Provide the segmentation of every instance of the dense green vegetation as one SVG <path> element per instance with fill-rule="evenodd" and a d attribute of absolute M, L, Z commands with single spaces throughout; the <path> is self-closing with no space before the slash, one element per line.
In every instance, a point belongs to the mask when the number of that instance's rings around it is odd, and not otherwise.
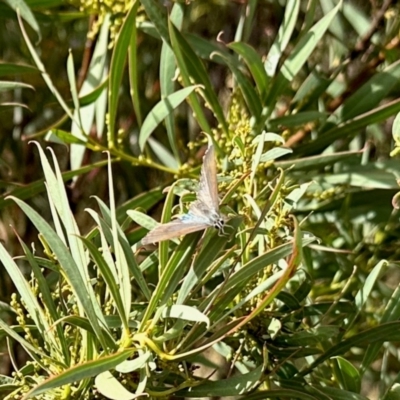
<path fill-rule="evenodd" d="M 145 394 L 154 399 L 238 396 L 247 399 L 399 399 L 399 356 L 400 324 L 398 191 L 400 134 L 400 84 L 400 5 L 397 1 L 279 0 L 163 2 L 148 0 L 111 3 L 8 0 L 0 5 L 1 32 L 0 95 L 3 193 L 0 198 L 2 216 L 0 252 L 2 284 L 0 326 L 3 361 L 1 368 L 0 397 L 6 399 L 132 399 Z M 144 247 L 141 241 L 148 231 L 186 212 L 196 197 L 202 161 L 209 141 L 215 149 L 221 212 L 228 217 L 225 235 L 212 228 Z"/>

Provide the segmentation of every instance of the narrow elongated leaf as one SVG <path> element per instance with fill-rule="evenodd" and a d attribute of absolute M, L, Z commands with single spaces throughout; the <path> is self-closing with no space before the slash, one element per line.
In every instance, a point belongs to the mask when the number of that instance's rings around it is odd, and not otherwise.
<path fill-rule="evenodd" d="M 289 0 L 286 5 L 284 17 L 282 23 L 279 28 L 278 34 L 275 40 L 268 53 L 265 63 L 265 68 L 266 74 L 270 77 L 274 76 L 280 59 L 288 44 L 291 36 L 295 27 L 300 7 L 300 2 L 296 0 Z"/>
<path fill-rule="evenodd" d="M 116 282 L 112 273 L 105 260 L 102 256 L 96 247 L 88 240 L 84 238 L 80 238 L 85 244 L 88 249 L 94 261 L 102 276 L 113 299 L 114 303 L 122 322 L 124 323 L 127 328 L 127 323 L 124 306 L 119 289 L 119 282 Z"/>
<path fill-rule="evenodd" d="M 132 274 L 140 288 L 143 294 L 146 298 L 150 298 L 150 291 L 146 281 L 140 269 L 139 268 L 129 243 L 122 229 L 118 225 L 117 229 L 118 237 L 113 236 L 110 226 L 111 226 L 111 218 L 110 211 L 100 199 L 96 197 L 98 203 L 102 213 L 104 219 L 97 219 L 98 223 L 101 227 L 102 230 L 109 244 L 110 242 L 114 247 L 114 241 L 118 241 L 119 244 L 122 248 L 123 253 L 126 260 L 127 260 L 128 266 Z"/>
<path fill-rule="evenodd" d="M 328 120 L 333 120 L 337 124 L 362 115 L 379 106 L 391 91 L 395 85 L 397 85 L 400 78 L 400 61 L 397 61 L 386 68 L 382 71 L 375 74 L 363 85 L 348 98 L 335 112 Z"/>
<path fill-rule="evenodd" d="M 4 81 L 0 81 L 0 92 L 4 91 L 17 89 L 20 88 L 28 88 L 34 90 L 34 87 L 28 84 L 22 83 L 23 82 Z"/>
<path fill-rule="evenodd" d="M 258 120 L 260 116 L 262 109 L 262 101 L 261 96 L 259 96 L 253 86 L 250 82 L 240 70 L 240 69 L 235 66 L 234 63 L 231 63 L 230 58 L 225 58 L 222 53 L 217 53 L 218 56 L 223 59 L 229 67 L 233 73 L 241 90 L 246 101 L 246 104 L 252 116 Z"/>
<path fill-rule="evenodd" d="M 173 318 L 180 319 L 188 321 L 192 321 L 201 323 L 205 323 L 208 328 L 210 325 L 210 321 L 205 314 L 196 309 L 196 308 L 184 305 L 173 305 L 168 307 L 163 310 L 162 317 L 165 318 Z"/>
<path fill-rule="evenodd" d="M 107 50 L 110 22 L 110 18 L 107 14 L 102 23 L 99 35 L 88 70 L 87 77 L 84 81 L 78 95 L 75 90 L 72 92 L 75 105 L 75 109 L 74 113 L 76 121 L 79 121 L 79 125 L 73 123 L 71 127 L 71 134 L 75 137 L 85 142 L 87 141 L 87 137 L 93 126 L 96 109 L 102 103 L 107 101 L 106 92 L 106 87 L 103 88 L 103 96 L 99 95 L 94 102 L 81 107 L 79 99 L 88 94 L 92 93 L 101 83 L 106 73 Z M 71 168 L 75 169 L 81 166 L 84 153 L 86 149 L 84 146 L 80 146 L 72 145 L 70 151 L 70 158 Z M 101 137 L 104 124 L 97 124 L 96 129 L 97 137 Z M 70 84 L 71 88 L 76 88 L 76 82 L 71 82 L 75 73 L 71 71 Z"/>
<path fill-rule="evenodd" d="M 335 369 L 337 372 L 336 376 L 341 385 L 341 387 L 348 391 L 355 393 L 359 393 L 361 388 L 361 378 L 360 373 L 358 368 L 354 367 L 349 361 L 342 357 L 335 357 L 334 359 L 335 365 Z"/>
<path fill-rule="evenodd" d="M 315 387 L 310 387 L 309 391 L 320 399 L 323 395 L 330 399 L 335 400 L 370 400 L 364 396 L 357 393 L 352 392 L 336 388 L 324 386 L 313 386 Z"/>
<path fill-rule="evenodd" d="M 46 221 L 35 211 L 29 206 L 20 200 L 12 197 L 12 198 L 24 212 L 43 236 L 60 263 L 66 276 L 90 321 L 97 336 L 100 342 L 102 342 L 104 349 L 108 348 L 107 344 L 104 338 L 104 332 L 100 328 L 99 321 L 99 317 L 103 317 L 95 309 L 97 302 L 92 300 L 95 298 L 93 293 L 88 293 L 92 290 L 90 285 L 83 279 L 78 267 L 71 255 L 70 251 Z M 105 325 L 104 320 L 102 325 Z"/>
<path fill-rule="evenodd" d="M 27 65 L 2 62 L 1 64 L 0 62 L 0 77 L 2 76 L 15 75 L 13 74 L 23 75 L 29 73 L 38 73 L 39 71 L 33 66 Z"/>
<path fill-rule="evenodd" d="M 332 357 L 343 354 L 348 351 L 353 347 L 364 347 L 365 345 L 379 343 L 381 346 L 383 342 L 390 341 L 400 341 L 400 321 L 395 321 L 397 322 L 384 323 L 359 333 L 349 338 L 343 340 L 339 343 L 333 346 L 301 372 L 301 376 L 304 376 L 308 374 L 318 365 Z"/>
<path fill-rule="evenodd" d="M 41 33 L 40 28 L 33 13 L 27 4 L 24 0 L 5 0 L 6 5 L 7 4 L 27 22 L 33 30 L 37 33 L 39 42 L 41 39 Z"/>
<path fill-rule="evenodd" d="M 257 53 L 252 47 L 245 43 L 241 42 L 234 42 L 227 46 L 233 50 L 243 58 L 247 65 L 257 86 L 258 92 L 263 102 L 264 101 L 268 90 L 269 78 L 266 73 L 262 62 L 260 57 Z"/>
<path fill-rule="evenodd" d="M 301 154 L 315 154 L 320 151 L 329 146 L 336 140 L 343 138 L 349 140 L 359 133 L 360 129 L 368 125 L 380 122 L 395 114 L 400 111 L 400 101 L 398 99 L 382 105 L 372 110 L 358 116 L 353 119 L 343 123 L 338 126 L 332 126 L 315 140 L 306 144 L 300 145 L 294 150 L 294 154 L 298 155 Z"/>
<path fill-rule="evenodd" d="M 140 104 L 139 83 L 138 71 L 139 69 L 139 64 L 137 56 L 137 25 L 133 24 L 131 32 L 130 43 L 128 52 L 129 68 L 129 72 L 131 92 L 133 106 L 138 124 L 139 128 L 142 124 L 142 113 Z M 133 4 L 132 8 L 136 8 L 135 12 L 140 5 L 139 0 Z"/>
<path fill-rule="evenodd" d="M 26 399 L 32 398 L 52 389 L 75 382 L 79 382 L 85 379 L 90 378 L 116 367 L 119 364 L 128 358 L 135 351 L 130 349 L 131 350 L 124 350 L 115 354 L 100 358 L 96 360 L 77 365 L 69 369 L 58 375 L 49 378 L 32 390 L 26 395 Z"/>
<path fill-rule="evenodd" d="M 163 99 L 158 103 L 153 108 L 144 121 L 139 134 L 139 145 L 142 151 L 149 137 L 157 126 L 177 107 L 195 90 L 197 86 L 192 85 L 184 88 L 170 95 Z"/>
<path fill-rule="evenodd" d="M 44 313 L 37 300 L 30 286 L 24 277 L 21 270 L 11 257 L 4 247 L 2 243 L 0 243 L 0 259 L 8 274 L 11 278 L 17 290 L 23 301 L 27 311 L 37 327 L 42 336 L 46 334 L 50 329 L 50 327 Z M 55 343 L 54 335 L 50 335 L 50 339 Z"/>
<path fill-rule="evenodd" d="M 318 44 L 341 7 L 342 1 L 339 1 L 336 7 L 333 9 L 316 23 L 300 40 L 296 45 L 284 63 L 276 81 L 269 94 L 266 105 L 271 106 L 275 103 L 276 97 L 282 93 L 285 88 L 294 78 L 306 62 Z"/>
<path fill-rule="evenodd" d="M 0 209 L 2 209 L 10 204 L 11 200 L 8 199 L 12 196 L 24 200 L 33 197 L 33 196 L 43 192 L 45 189 L 44 180 L 42 179 L 31 183 L 23 187 L 18 187 L 0 196 Z M 103 160 L 98 162 L 78 169 L 79 170 L 66 171 L 62 173 L 62 178 L 64 182 L 69 180 L 76 176 L 82 175 L 91 171 L 96 168 L 100 168 L 107 164 L 107 160 Z"/>
<path fill-rule="evenodd" d="M 202 62 L 176 27 L 170 22 L 169 25 L 169 30 L 171 37 L 171 43 L 185 86 L 189 86 L 194 83 L 204 86 L 202 92 L 210 107 L 218 121 L 222 126 L 222 128 L 227 134 L 228 128 L 226 119 L 219 101 L 215 93 L 208 74 Z M 198 101 L 193 93 L 190 97 L 190 102 L 193 109 L 196 114 L 197 119 L 200 125 L 205 132 L 211 134 L 211 130 Z"/>
<path fill-rule="evenodd" d="M 106 371 L 101 373 L 96 377 L 95 382 L 98 391 L 108 399 L 115 400 L 132 400 L 141 396 L 144 394 L 135 394 L 128 391 L 109 371 Z"/>
<path fill-rule="evenodd" d="M 179 168 L 179 164 L 172 154 L 159 142 L 150 137 L 148 140 L 148 143 L 152 150 L 155 154 L 162 164 L 166 166 L 172 170 L 178 170 Z"/>
<path fill-rule="evenodd" d="M 44 80 L 52 94 L 53 94 L 66 114 L 70 117 L 71 120 L 74 120 L 74 117 L 69 107 L 53 83 L 51 78 L 46 71 L 45 67 L 40 58 L 29 38 L 29 37 L 25 30 L 22 22 L 19 17 L 19 23 L 25 42 L 34 61 Z"/>
<path fill-rule="evenodd" d="M 116 370 L 119 372 L 124 373 L 129 373 L 139 369 L 145 366 L 147 361 L 152 358 L 151 357 L 152 353 L 148 351 L 144 353 L 133 359 L 123 361 L 122 363 L 116 366 Z"/>
<path fill-rule="evenodd" d="M 336 7 L 322 18 L 306 33 L 293 50 L 283 65 L 281 70 L 282 78 L 285 77 L 290 83 L 294 77 L 295 77 L 302 67 L 307 61 L 309 57 L 314 50 L 342 6 L 342 1 L 339 1 Z"/>
<path fill-rule="evenodd" d="M 112 148 L 117 147 L 116 138 L 116 120 L 119 92 L 118 88 L 120 87 L 125 66 L 125 61 L 129 46 L 131 43 L 132 32 L 134 29 L 139 0 L 135 0 L 129 12 L 126 16 L 123 24 L 118 34 L 111 60 L 110 68 L 109 89 L 109 113 L 108 117 L 109 129 L 109 144 Z"/>
<path fill-rule="evenodd" d="M 141 0 L 141 3 L 145 9 L 146 12 L 153 24 L 159 35 L 165 43 L 170 43 L 170 39 L 168 31 L 167 20 L 167 16 L 165 12 L 165 8 L 162 7 L 160 3 L 154 0 Z"/>
<path fill-rule="evenodd" d="M 178 395 L 190 398 L 222 396 L 236 396 L 250 392 L 261 378 L 262 374 L 262 366 L 259 366 L 249 373 L 213 382 L 209 381 L 201 385 L 190 388 L 190 390 L 181 391 L 176 394 Z"/>
<path fill-rule="evenodd" d="M 297 159 L 284 161 L 278 161 L 274 164 L 278 167 L 285 168 L 290 168 L 289 172 L 299 171 L 316 170 L 333 164 L 337 162 L 341 162 L 345 166 L 347 159 L 349 162 L 353 162 L 353 159 L 357 160 L 360 165 L 362 151 L 349 151 L 347 152 L 337 152 L 329 154 L 323 154 L 315 156 L 306 157 Z"/>
<path fill-rule="evenodd" d="M 160 59 L 160 89 L 162 98 L 165 98 L 170 95 L 175 91 L 175 84 L 174 77 L 176 73 L 176 63 L 174 54 L 170 46 L 165 42 L 163 42 Z M 165 126 L 167 131 L 169 143 L 178 166 L 180 163 L 180 155 L 179 155 L 177 139 L 174 127 L 174 119 L 172 114 L 168 114 L 165 119 Z M 180 30 L 182 25 L 184 10 L 182 4 L 178 3 L 175 3 L 170 14 L 170 18 L 173 24 Z"/>

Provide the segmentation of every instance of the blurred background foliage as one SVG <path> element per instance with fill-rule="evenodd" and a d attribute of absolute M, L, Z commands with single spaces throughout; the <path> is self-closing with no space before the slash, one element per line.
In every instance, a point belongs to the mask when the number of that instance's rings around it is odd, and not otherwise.
<path fill-rule="evenodd" d="M 150 316 L 172 300 L 163 298 L 162 286 L 174 300 L 184 298 L 179 282 L 192 267 L 191 257 L 212 267 L 202 269 L 204 289 L 186 293 L 185 304 L 198 307 L 214 323 L 227 324 L 233 331 L 228 337 L 220 325 L 204 332 L 195 325 L 188 336 L 161 341 L 165 353 L 177 348 L 196 349 L 204 338 L 221 356 L 214 386 L 206 384 L 190 392 L 201 381 L 194 381 L 195 361 L 162 359 L 161 352 L 152 348 L 163 363 L 148 354 L 138 368 L 154 378 L 160 368 L 173 376 L 147 386 L 151 378 L 129 376 L 136 391 L 147 391 L 154 397 L 173 395 L 192 397 L 239 395 L 252 391 L 246 398 L 307 398 L 398 399 L 399 288 L 398 258 L 399 228 L 397 205 L 399 129 L 394 119 L 399 111 L 400 4 L 396 1 L 272 0 L 225 1 L 221 0 L 96 2 L 34 0 L 25 2 L 8 0 L 0 4 L 0 120 L 2 194 L 0 198 L 2 242 L 9 255 L 22 257 L 21 269 L 29 279 L 32 263 L 15 234 L 37 247 L 40 267 L 47 267 L 59 257 L 49 241 L 49 230 L 35 224 L 38 220 L 6 197 L 11 195 L 28 203 L 46 220 L 58 225 L 48 203 L 55 193 L 46 194 L 42 168 L 45 159 L 29 141 L 34 140 L 53 149 L 67 186 L 68 203 L 81 234 L 90 240 L 107 230 L 84 210 L 89 207 L 97 208 L 110 226 L 117 220 L 134 252 L 138 266 L 133 285 L 135 321 L 139 327 L 132 337 L 122 330 L 110 349 L 126 349 L 151 325 L 159 335 L 172 326 L 152 324 Z M 180 195 L 183 210 L 195 187 L 190 179 L 197 179 L 206 142 L 204 132 L 212 136 L 217 153 L 224 212 L 242 217 L 231 223 L 240 232 L 228 243 L 219 237 L 210 257 L 210 240 L 196 247 L 196 234 L 177 246 L 140 250 L 140 240 L 155 223 L 144 211 L 165 223 L 173 212 L 173 193 Z M 200 301 L 226 280 L 230 289 L 241 284 L 226 271 L 248 267 L 261 256 L 266 269 L 257 269 L 226 303 L 210 300 L 217 310 L 214 314 Z M 21 373 L 16 381 L 5 381 L 1 392 L 20 391 L 30 371 L 22 371 L 28 354 L 3 342 L 10 362 L 3 362 L 2 373 L 9 376 L 15 369 Z M 74 369 L 67 380 L 73 391 L 62 398 L 95 398 L 90 383 L 74 386 L 73 382 L 96 375 L 104 378 L 104 363 L 91 364 L 92 375 Z M 13 312 L 7 306 L 15 289 L 26 302 L 9 270 L 1 275 L 2 320 L 17 327 Z M 80 350 L 60 368 L 47 369 L 39 362 L 43 376 L 65 373 L 71 367 L 97 358 Z M 294 275 L 288 287 L 272 287 L 267 303 L 260 293 L 244 306 L 241 302 L 271 277 L 287 282 Z M 105 149 L 111 153 L 114 191 L 110 190 Z M 71 301 L 58 316 L 76 315 L 79 302 Z M 106 207 L 90 196 L 118 205 L 108 221 Z M 86 327 L 76 321 L 69 321 L 78 339 Z M 99 380 L 97 398 L 112 398 Z M 21 321 L 26 315 L 14 298 L 11 303 Z M 292 272 L 283 280 L 275 274 L 284 266 Z M 48 285 L 62 288 L 65 282 L 53 276 Z M 163 385 L 182 392 L 155 392 Z M 222 318 L 224 308 L 236 309 L 226 320 Z M 166 197 L 163 188 L 178 182 Z M 246 374 L 250 385 L 235 380 Z M 43 382 L 39 380 L 27 384 L 28 390 Z M 100 355 L 106 346 L 103 341 L 96 351 Z M 2 338 L 12 335 L 2 326 Z M 191 251 L 180 259 L 183 246 Z M 97 253 L 86 244 L 94 261 Z M 95 292 L 106 304 L 106 294 Z M 3 264 L 11 263 L 2 251 Z M 66 381 L 53 382 L 52 390 Z M 183 275 L 173 275 L 177 267 Z"/>

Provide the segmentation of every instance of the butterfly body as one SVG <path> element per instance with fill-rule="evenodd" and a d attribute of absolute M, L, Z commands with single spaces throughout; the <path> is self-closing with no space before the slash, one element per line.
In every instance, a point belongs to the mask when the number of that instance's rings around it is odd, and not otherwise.
<path fill-rule="evenodd" d="M 195 221 L 199 223 L 204 223 L 211 227 L 222 229 L 225 222 L 225 220 L 218 210 L 212 208 L 208 208 L 207 205 L 198 200 L 191 205 L 188 213 L 183 215 L 179 217 L 183 223 L 187 222 L 191 222 Z"/>
<path fill-rule="evenodd" d="M 156 243 L 157 242 L 174 238 L 190 233 L 206 229 L 209 227 L 214 227 L 223 232 L 225 222 L 225 218 L 219 211 L 219 202 L 217 182 L 217 171 L 215 159 L 214 149 L 211 144 L 204 155 L 199 185 L 197 193 L 197 200 L 190 205 L 188 213 L 180 216 L 176 219 L 168 223 L 159 225 L 147 234 L 142 240 L 142 244 Z"/>

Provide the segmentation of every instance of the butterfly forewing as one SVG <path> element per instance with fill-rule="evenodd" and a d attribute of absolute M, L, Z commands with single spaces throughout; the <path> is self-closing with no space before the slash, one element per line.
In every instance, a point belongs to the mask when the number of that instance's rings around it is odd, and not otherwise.
<path fill-rule="evenodd" d="M 198 201 L 202 202 L 209 209 L 211 209 L 217 212 L 219 211 L 219 199 L 218 195 L 217 174 L 217 168 L 216 164 L 214 146 L 210 145 L 207 150 L 203 158 L 203 164 L 201 169 L 201 173 L 198 192 L 197 193 L 197 197 Z"/>
<path fill-rule="evenodd" d="M 184 221 L 178 219 L 168 223 L 160 225 L 155 228 L 151 231 L 142 239 L 141 243 L 144 245 L 172 239 L 194 232 L 205 229 L 209 226 L 206 222 L 198 221 L 191 222 L 190 220 Z"/>

